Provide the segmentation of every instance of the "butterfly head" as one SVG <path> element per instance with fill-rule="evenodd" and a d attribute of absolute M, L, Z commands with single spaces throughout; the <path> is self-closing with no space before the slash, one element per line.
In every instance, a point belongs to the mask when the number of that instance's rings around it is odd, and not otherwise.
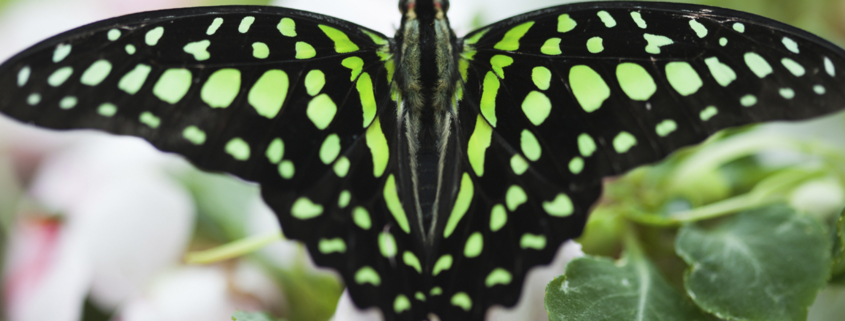
<path fill-rule="evenodd" d="M 403 16 L 409 16 L 414 17 L 418 15 L 430 15 L 439 17 L 443 17 L 449 9 L 449 0 L 400 0 L 399 5 L 399 9 Z"/>

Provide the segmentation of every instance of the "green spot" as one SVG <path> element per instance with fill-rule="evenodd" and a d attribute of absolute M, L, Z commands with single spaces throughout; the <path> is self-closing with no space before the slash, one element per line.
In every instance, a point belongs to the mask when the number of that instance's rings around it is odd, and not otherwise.
<path fill-rule="evenodd" d="M 589 113 L 599 109 L 604 101 L 610 97 L 610 89 L 603 79 L 598 73 L 588 66 L 584 65 L 577 65 L 570 68 L 569 79 L 570 86 L 572 91 L 583 110 Z"/>
<path fill-rule="evenodd" d="M 568 167 L 571 173 L 576 175 L 581 173 L 584 168 L 585 164 L 583 158 L 577 156 L 572 158 L 568 165 Z"/>
<path fill-rule="evenodd" d="M 230 106 L 239 93 L 241 84 L 241 74 L 239 70 L 231 68 L 226 68 L 215 71 L 206 81 L 201 90 L 200 96 L 202 100 L 212 108 L 225 108 Z"/>
<path fill-rule="evenodd" d="M 242 19 L 239 25 L 238 29 L 239 33 L 240 33 L 244 34 L 248 32 L 251 26 L 254 22 L 255 21 L 255 17 L 251 16 L 247 16 Z"/>
<path fill-rule="evenodd" d="M 590 157 L 597 149 L 595 142 L 590 135 L 586 133 L 579 134 L 578 141 L 577 141 L 579 149 L 580 154 L 585 157 Z"/>
<path fill-rule="evenodd" d="M 277 116 L 281 109 L 288 93 L 289 81 L 287 74 L 283 71 L 278 69 L 272 69 L 264 72 L 260 78 L 255 83 L 250 90 L 247 99 L 259 115 L 271 119 Z"/>
<path fill-rule="evenodd" d="M 798 63 L 793 60 L 789 58 L 783 58 L 781 61 L 784 67 L 788 69 L 794 76 L 799 77 L 803 76 L 806 73 L 805 68 Z"/>
<path fill-rule="evenodd" d="M 318 250 L 323 254 L 328 254 L 336 252 L 339 253 L 346 253 L 346 243 L 340 238 L 334 238 L 332 239 L 320 239 L 318 243 Z"/>
<path fill-rule="evenodd" d="M 520 45 L 519 42 L 522 37 L 526 34 L 533 25 L 535 21 L 528 21 L 512 28 L 506 32 L 501 41 L 500 41 L 494 45 L 495 49 L 506 51 L 514 51 L 518 50 Z"/>
<path fill-rule="evenodd" d="M 548 55 L 560 55 L 562 52 L 560 48 L 560 44 L 561 40 L 560 38 L 550 38 L 542 45 L 541 50 L 540 48 L 541 53 Z"/>
<path fill-rule="evenodd" d="M 372 224 L 370 215 L 368 211 L 364 208 L 360 206 L 358 206 L 353 209 L 353 222 L 359 227 L 365 230 L 369 230 Z M 345 192 L 349 195 L 348 191 Z"/>
<path fill-rule="evenodd" d="M 444 238 L 449 238 L 452 234 L 460 221 L 467 212 L 472 202 L 474 194 L 474 185 L 470 176 L 468 173 L 464 172 L 461 181 L 458 194 L 444 230 Z"/>
<path fill-rule="evenodd" d="M 319 156 L 321 160 L 324 164 L 329 164 L 335 160 L 339 154 L 341 149 L 340 139 L 337 134 L 329 134 L 326 138 L 322 144 L 319 152 Z"/>
<path fill-rule="evenodd" d="M 309 95 L 314 96 L 318 94 L 326 84 L 325 75 L 322 71 L 318 69 L 313 70 L 309 71 L 305 78 L 304 82 L 306 90 Z"/>
<path fill-rule="evenodd" d="M 337 53 L 344 53 L 353 52 L 359 50 L 359 47 L 349 39 L 347 35 L 341 31 L 331 27 L 321 24 L 317 26 L 333 41 L 335 45 L 335 49 Z"/>
<path fill-rule="evenodd" d="M 365 34 L 370 37 L 373 42 L 378 45 L 386 45 L 389 43 L 388 40 L 372 32 L 368 31 L 364 29 L 359 29 Z"/>
<path fill-rule="evenodd" d="M 698 91 L 703 85 L 702 79 L 700 78 L 698 74 L 689 63 L 682 61 L 677 61 L 675 62 L 671 62 L 666 65 L 665 70 L 667 79 L 671 86 L 682 96 L 688 96 Z"/>
<path fill-rule="evenodd" d="M 483 116 L 492 127 L 496 127 L 497 120 L 495 111 L 496 103 L 496 98 L 500 85 L 499 79 L 496 76 L 492 71 L 488 71 L 484 79 L 483 84 L 482 96 L 480 100 L 480 109 Z"/>
<path fill-rule="evenodd" d="M 422 268 L 419 260 L 413 253 L 409 251 L 405 251 L 403 254 L 403 262 L 407 265 L 413 268 L 418 272 L 416 273 L 422 273 Z"/>
<path fill-rule="evenodd" d="M 512 212 L 516 210 L 520 205 L 524 204 L 527 200 L 527 195 L 521 187 L 517 185 L 511 185 L 508 189 L 506 193 L 506 203 L 508 210 Z"/>
<path fill-rule="evenodd" d="M 136 52 L 136 48 L 135 46 L 131 44 L 127 44 L 125 47 L 125 52 L 126 50 L 127 54 L 132 55 Z"/>
<path fill-rule="evenodd" d="M 207 35 L 213 35 L 217 31 L 224 21 L 225 20 L 221 17 L 216 17 L 212 22 L 207 29 L 206 32 Z"/>
<path fill-rule="evenodd" d="M 677 123 L 673 120 L 667 119 L 656 125 L 656 133 L 661 137 L 665 137 L 676 130 L 677 128 Z"/>
<path fill-rule="evenodd" d="M 795 54 L 799 54 L 800 52 L 798 45 L 795 41 L 790 38 L 786 37 L 785 36 L 782 40 L 783 45 L 789 50 Z"/>
<path fill-rule="evenodd" d="M 187 44 L 182 48 L 187 53 L 192 54 L 194 58 L 198 61 L 202 61 L 206 60 L 210 58 L 210 54 L 207 50 L 211 43 L 209 40 L 203 40 L 202 41 L 192 42 Z"/>
<path fill-rule="evenodd" d="M 114 41 L 120 38 L 121 34 L 121 31 L 117 29 L 112 29 L 108 31 L 107 36 L 108 40 L 110 41 Z"/>
<path fill-rule="evenodd" d="M 57 87 L 63 84 L 73 73 L 73 68 L 69 66 L 59 68 L 59 69 L 55 71 L 49 76 L 47 81 L 49 85 L 53 87 Z"/>
<path fill-rule="evenodd" d="M 56 46 L 56 47 L 53 54 L 52 60 L 55 64 L 61 61 L 69 55 L 72 49 L 72 45 L 70 44 L 60 44 Z"/>
<path fill-rule="evenodd" d="M 338 207 L 341 208 L 345 208 L 348 206 L 351 199 L 351 194 L 348 190 L 344 190 L 339 194 L 338 201 Z M 369 217 L 367 217 L 368 222 L 369 221 Z"/>
<path fill-rule="evenodd" d="M 112 68 L 112 64 L 109 61 L 102 59 L 96 61 L 85 70 L 82 75 L 80 81 L 82 84 L 90 86 L 95 86 L 99 84 L 107 77 L 110 72 Z"/>
<path fill-rule="evenodd" d="M 475 232 L 469 236 L 465 244 L 464 256 L 468 258 L 473 258 L 478 257 L 481 253 L 483 249 L 483 235 L 479 232 Z"/>
<path fill-rule="evenodd" d="M 491 58 L 490 62 L 492 70 L 502 79 L 506 78 L 504 73 L 503 68 L 510 66 L 514 60 L 510 56 L 504 55 L 496 55 Z"/>
<path fill-rule="evenodd" d="M 644 29 L 648 28 L 647 27 L 647 23 L 642 18 L 640 12 L 631 12 L 631 16 L 632 18 L 639 28 Z"/>
<path fill-rule="evenodd" d="M 258 59 L 265 59 L 270 56 L 269 55 L 269 49 L 267 45 L 265 43 L 261 42 L 256 42 L 252 44 L 253 52 L 253 56 Z"/>
<path fill-rule="evenodd" d="M 474 44 L 478 42 L 478 40 L 489 31 L 489 27 L 475 32 L 471 37 L 465 39 L 464 42 L 466 44 Z"/>
<path fill-rule="evenodd" d="M 149 31 L 145 34 L 145 43 L 149 46 L 155 46 L 163 35 L 164 31 L 163 27 L 159 26 Z"/>
<path fill-rule="evenodd" d="M 603 43 L 603 39 L 600 37 L 591 37 L 587 42 L 587 48 L 589 52 L 594 54 L 602 52 L 604 50 Z"/>
<path fill-rule="evenodd" d="M 19 72 L 17 76 L 17 83 L 18 87 L 23 87 L 28 81 L 31 74 L 31 68 L 28 66 L 24 66 Z"/>
<path fill-rule="evenodd" d="M 400 294 L 396 298 L 394 302 L 394 310 L 396 314 L 400 314 L 405 311 L 410 310 L 411 306 L 409 299 L 404 295 Z"/>
<path fill-rule="evenodd" d="M 33 93 L 27 96 L 27 103 L 32 106 L 37 105 L 41 100 L 41 95 L 37 93 Z"/>
<path fill-rule="evenodd" d="M 748 67 L 760 78 L 762 78 L 774 72 L 772 68 L 765 59 L 758 54 L 753 52 L 747 52 L 744 56 L 744 60 Z"/>
<path fill-rule="evenodd" d="M 306 197 L 299 197 L 294 203 L 291 208 L 291 215 L 296 218 L 301 220 L 305 220 L 317 217 L 323 213 L 323 207 L 318 204 L 314 204 L 311 200 Z"/>
<path fill-rule="evenodd" d="M 779 91 L 779 93 L 782 97 L 786 99 L 790 99 L 794 98 L 795 94 L 794 90 L 790 88 L 781 88 Z"/>
<path fill-rule="evenodd" d="M 159 117 L 157 117 L 153 114 L 150 112 L 146 111 L 142 113 L 141 113 L 139 117 L 139 121 L 144 124 L 152 128 L 156 128 L 160 126 L 161 121 Z"/>
<path fill-rule="evenodd" d="M 296 42 L 295 47 L 296 52 L 295 59 L 308 59 L 312 58 L 316 56 L 316 51 L 314 47 L 309 44 L 305 42 L 299 41 L 301 42 Z"/>
<path fill-rule="evenodd" d="M 383 232 L 379 234 L 378 242 L 380 253 L 387 258 L 392 258 L 396 256 L 397 250 L 397 245 L 394 238 L 389 232 Z"/>
<path fill-rule="evenodd" d="M 268 146 L 266 150 L 265 155 L 268 159 L 270 163 L 274 164 L 278 164 L 283 158 L 284 152 L 284 141 L 280 138 L 275 138 Z"/>
<path fill-rule="evenodd" d="M 661 54 L 661 49 L 660 47 L 673 44 L 675 42 L 671 38 L 665 37 L 667 36 L 656 35 L 645 33 L 644 38 L 647 42 L 645 49 L 646 52 L 652 54 Z"/>
<path fill-rule="evenodd" d="M 616 76 L 620 86 L 625 93 L 630 99 L 638 101 L 646 101 L 650 99 L 656 91 L 657 87 L 654 80 L 647 70 L 637 63 L 627 62 L 618 65 L 616 69 Z"/>
<path fill-rule="evenodd" d="M 197 127 L 195 126 L 188 126 L 183 130 L 182 134 L 183 138 L 184 138 L 190 142 L 195 145 L 202 145 L 206 140 L 206 133 Z"/>
<path fill-rule="evenodd" d="M 749 94 L 748 95 L 744 95 L 740 100 L 741 105 L 746 107 L 750 107 L 756 104 L 757 100 L 756 96 Z"/>
<path fill-rule="evenodd" d="M 692 18 L 689 22 L 690 26 L 699 38 L 703 38 L 708 34 L 708 30 L 707 29 L 704 25 L 693 19 Z"/>
<path fill-rule="evenodd" d="M 283 160 L 279 165 L 278 170 L 281 177 L 285 179 L 289 179 L 293 177 L 295 173 L 295 167 L 292 161 L 288 160 Z"/>
<path fill-rule="evenodd" d="M 452 296 L 450 303 L 454 306 L 458 307 L 468 312 L 472 306 L 472 302 L 469 296 L 464 292 L 458 292 Z"/>
<path fill-rule="evenodd" d="M 501 204 L 497 204 L 492 207 L 490 218 L 490 228 L 492 232 L 496 232 L 503 228 L 507 222 L 507 213 L 504 206 Z"/>
<path fill-rule="evenodd" d="M 295 21 L 290 18 L 282 18 L 280 22 L 277 26 L 277 28 L 280 32 L 283 35 L 287 37 L 294 37 L 297 35 L 295 27 Z"/>
<path fill-rule="evenodd" d="M 323 130 L 331 123 L 337 111 L 337 106 L 328 95 L 324 93 L 314 98 L 310 101 L 306 110 L 307 116 L 318 129 Z"/>
<path fill-rule="evenodd" d="M 170 68 L 164 72 L 153 87 L 153 94 L 157 96 L 160 99 L 171 104 L 175 104 L 181 100 L 187 93 L 192 83 L 192 74 L 188 69 L 178 68 Z"/>
<path fill-rule="evenodd" d="M 399 226 L 405 233 L 410 233 L 410 229 L 407 216 L 398 195 L 394 175 L 390 174 L 385 184 L 383 192 L 384 200 L 389 210 Z"/>
<path fill-rule="evenodd" d="M 824 86 L 820 85 L 815 85 L 813 88 L 814 92 L 819 95 L 822 95 L 826 93 L 826 90 Z"/>
<path fill-rule="evenodd" d="M 725 46 L 728 44 L 728 39 L 727 39 L 723 37 L 719 39 L 719 42 L 720 46 L 724 47 Z"/>
<path fill-rule="evenodd" d="M 489 288 L 494 286 L 498 284 L 507 285 L 512 281 L 512 277 L 511 273 L 506 270 L 502 268 L 496 268 L 489 274 L 485 280 L 485 286 Z"/>
<path fill-rule="evenodd" d="M 522 104 L 522 110 L 531 123 L 536 126 L 540 126 L 545 121 L 549 115 L 552 107 L 550 99 L 544 94 L 538 91 L 531 91 L 526 97 Z"/>
<path fill-rule="evenodd" d="M 467 149 L 466 151 L 468 160 L 471 166 L 478 177 L 482 177 L 484 174 L 484 168 L 486 149 L 490 146 L 492 138 L 492 129 L 485 119 L 481 115 L 477 115 L 475 128 L 467 144 Z"/>
<path fill-rule="evenodd" d="M 430 295 L 433 296 L 435 296 L 442 295 L 443 291 L 442 292 L 442 288 L 438 287 L 433 287 L 430 291 Z"/>
<path fill-rule="evenodd" d="M 516 154 L 512 157 L 511 158 L 510 163 L 511 167 L 515 174 L 520 175 L 522 175 L 529 167 L 529 165 L 526 159 L 520 155 Z"/>
<path fill-rule="evenodd" d="M 529 233 L 524 233 L 520 240 L 520 247 L 523 249 L 529 249 L 541 250 L 545 247 L 546 243 L 546 238 L 542 235 L 537 235 Z"/>
<path fill-rule="evenodd" d="M 718 109 L 714 106 L 709 106 L 700 112 L 700 119 L 703 121 L 707 121 L 713 117 L 714 116 L 718 114 Z"/>
<path fill-rule="evenodd" d="M 364 64 L 363 60 L 359 57 L 352 56 L 354 57 L 349 57 L 344 59 L 341 64 L 345 67 L 351 69 L 351 74 L 350 81 L 355 81 L 355 80 L 361 72 L 363 68 Z"/>
<path fill-rule="evenodd" d="M 826 73 L 832 77 L 834 77 L 836 73 L 835 71 L 835 67 L 831 60 L 827 57 L 824 57 L 824 64 Z"/>
<path fill-rule="evenodd" d="M 363 72 L 356 83 L 356 88 L 359 94 L 362 107 L 363 117 L 363 123 L 362 127 L 365 128 L 374 120 L 377 111 L 377 107 L 374 95 L 373 83 L 368 73 Z"/>
<path fill-rule="evenodd" d="M 733 25 L 733 29 L 738 32 L 740 33 L 744 33 L 745 29 L 745 28 L 744 24 L 740 23 L 734 23 Z"/>
<path fill-rule="evenodd" d="M 378 274 L 371 266 L 365 266 L 357 270 L 354 277 L 356 284 L 362 285 L 366 283 L 369 283 L 375 286 L 379 286 L 381 281 L 381 280 Z"/>
<path fill-rule="evenodd" d="M 544 201 L 542 205 L 544 210 L 550 215 L 556 217 L 565 217 L 569 216 L 573 213 L 574 209 L 573 204 L 571 200 L 567 195 L 563 193 L 559 193 L 554 200 L 550 202 Z"/>
<path fill-rule="evenodd" d="M 236 137 L 227 142 L 225 146 L 225 151 L 229 154 L 235 159 L 241 161 L 246 161 L 250 156 L 250 147 L 242 138 Z"/>
<path fill-rule="evenodd" d="M 721 63 L 717 57 L 711 57 L 704 60 L 711 74 L 722 87 L 726 87 L 733 81 L 737 79 L 736 73 L 730 67 L 723 63 Z"/>
<path fill-rule="evenodd" d="M 425 295 L 421 292 L 417 291 L 416 293 L 415 291 L 415 299 L 419 300 L 420 301 L 425 301 Z"/>
<path fill-rule="evenodd" d="M 537 161 L 541 156 L 542 152 L 542 148 L 539 142 L 532 132 L 526 129 L 524 129 L 521 133 L 520 143 L 522 151 L 526 158 L 532 161 Z"/>
<path fill-rule="evenodd" d="M 637 140 L 633 135 L 626 131 L 622 131 L 614 138 L 613 143 L 614 148 L 616 152 L 620 154 L 624 153 L 628 151 L 637 144 Z"/>
<path fill-rule="evenodd" d="M 436 276 L 442 271 L 450 269 L 453 263 L 453 258 L 450 254 L 445 254 L 440 257 L 436 262 L 433 268 L 432 272 L 432 276 Z M 436 295 L 434 294 L 432 293 L 432 295 Z"/>
<path fill-rule="evenodd" d="M 373 173 L 374 177 L 381 177 L 385 171 L 389 158 L 389 149 L 386 138 L 382 131 L 378 117 L 377 117 L 367 130 L 366 135 L 366 143 L 372 155 L 373 169 Z"/>
<path fill-rule="evenodd" d="M 549 69 L 543 66 L 539 66 L 532 69 L 532 79 L 535 85 L 541 90 L 547 90 L 550 86 L 551 77 L 551 73 Z"/>
<path fill-rule="evenodd" d="M 607 28 L 611 28 L 616 26 L 616 22 L 614 18 L 606 11 L 602 10 L 597 13 L 597 15 L 605 25 Z"/>
<path fill-rule="evenodd" d="M 73 96 L 67 96 L 60 100 L 59 105 L 60 108 L 66 110 L 75 107 L 78 102 L 77 98 Z"/>
<path fill-rule="evenodd" d="M 557 32 L 564 33 L 571 31 L 577 26 L 577 22 L 573 19 L 567 14 L 561 14 L 558 18 Z"/>
<path fill-rule="evenodd" d="M 115 115 L 117 111 L 117 106 L 111 103 L 102 103 L 98 108 L 98 114 L 105 117 L 111 117 Z"/>
<path fill-rule="evenodd" d="M 462 80 L 465 82 L 467 81 L 467 73 L 469 65 L 469 61 L 466 59 L 460 59 L 459 62 L 459 72 L 461 75 Z"/>
<path fill-rule="evenodd" d="M 350 162 L 346 156 L 341 156 L 335 163 L 333 167 L 333 171 L 335 172 L 338 177 L 345 177 L 348 173 L 350 166 Z"/>

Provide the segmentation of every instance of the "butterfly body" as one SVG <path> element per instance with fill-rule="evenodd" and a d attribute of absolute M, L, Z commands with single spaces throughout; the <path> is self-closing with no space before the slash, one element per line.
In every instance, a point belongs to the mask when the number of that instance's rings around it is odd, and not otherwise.
<path fill-rule="evenodd" d="M 719 8 L 663 3 L 611 2 L 585 3 L 548 8 L 510 18 L 457 38 L 449 25 L 446 0 L 401 0 L 402 21 L 393 40 L 361 26 L 314 13 L 273 7 L 212 7 L 148 12 L 102 21 L 50 38 L 0 65 L 0 111 L 19 120 L 57 129 L 92 128 L 145 138 L 159 149 L 179 153 L 204 170 L 226 172 L 260 184 L 263 198 L 276 213 L 286 236 L 304 242 L 317 264 L 338 269 L 358 307 L 378 306 L 388 320 L 481 320 L 491 305 L 515 305 L 528 269 L 549 262 L 560 244 L 581 234 L 589 209 L 601 194 L 601 179 L 659 159 L 680 147 L 698 142 L 722 128 L 760 121 L 805 119 L 839 110 L 845 105 L 842 49 L 808 33 L 764 18 Z"/>

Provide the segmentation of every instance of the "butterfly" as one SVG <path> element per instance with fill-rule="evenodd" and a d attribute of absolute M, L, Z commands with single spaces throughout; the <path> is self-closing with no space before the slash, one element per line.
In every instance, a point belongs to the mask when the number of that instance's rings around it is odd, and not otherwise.
<path fill-rule="evenodd" d="M 0 65 L 0 112 L 22 121 L 54 129 L 91 128 L 144 138 L 161 150 L 181 154 L 202 170 L 226 172 L 260 184 L 263 199 L 275 212 L 286 236 L 304 242 L 316 263 L 340 272 L 357 307 L 379 307 L 387 320 L 481 320 L 490 305 L 515 305 L 527 270 L 549 262 L 560 244 L 581 234 L 590 208 L 601 194 L 601 179 L 661 159 L 676 149 L 699 142 L 722 128 L 770 120 L 798 120 L 831 113 L 844 107 L 841 72 L 845 51 L 821 38 L 770 19 L 721 8 L 669 3 L 602 2 L 562 5 L 518 15 L 457 37 L 448 23 L 448 0 L 399 0 L 402 20 L 394 37 L 329 16 L 278 7 L 237 6 L 192 8 L 145 12 L 101 21 L 57 35 L 24 51 Z"/>

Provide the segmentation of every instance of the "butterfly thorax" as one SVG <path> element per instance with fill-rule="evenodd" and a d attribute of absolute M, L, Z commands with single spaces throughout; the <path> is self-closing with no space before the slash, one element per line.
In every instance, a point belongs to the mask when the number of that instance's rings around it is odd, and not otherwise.
<path fill-rule="evenodd" d="M 452 32 L 445 14 L 447 6 L 442 0 L 413 1 L 400 2 L 403 18 L 401 27 L 396 36 L 398 46 L 396 87 L 402 95 L 398 122 L 402 124 L 407 153 L 408 173 L 414 194 L 413 210 L 420 214 L 417 222 L 424 234 L 430 234 L 431 227 L 436 225 L 438 209 L 442 203 L 440 195 L 445 195 L 441 188 L 443 177 L 443 164 L 449 160 L 448 143 L 456 117 L 452 102 L 457 71 L 454 61 L 456 38 Z"/>

